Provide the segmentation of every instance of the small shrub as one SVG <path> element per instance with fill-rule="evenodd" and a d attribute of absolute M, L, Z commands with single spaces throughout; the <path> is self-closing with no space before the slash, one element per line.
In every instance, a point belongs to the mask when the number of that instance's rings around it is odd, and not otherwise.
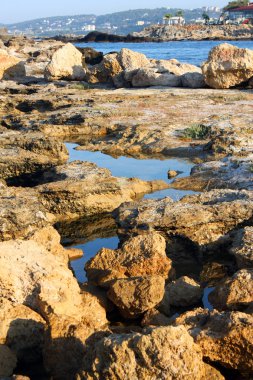
<path fill-rule="evenodd" d="M 208 137 L 210 133 L 210 127 L 206 126 L 202 124 L 195 124 L 187 128 L 183 131 L 183 137 L 185 138 L 196 139 L 196 140 L 200 139 L 204 139 Z"/>

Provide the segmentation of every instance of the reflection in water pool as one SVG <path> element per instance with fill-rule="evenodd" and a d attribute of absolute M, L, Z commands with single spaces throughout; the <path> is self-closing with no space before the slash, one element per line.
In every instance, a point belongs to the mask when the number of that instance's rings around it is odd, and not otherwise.
<path fill-rule="evenodd" d="M 95 152 L 79 150 L 74 149 L 78 146 L 77 144 L 67 143 L 66 145 L 69 151 L 70 156 L 69 161 L 79 160 L 92 162 L 96 164 L 100 167 L 109 169 L 114 176 L 121 177 L 129 177 L 127 178 L 135 177 L 144 180 L 163 180 L 171 184 L 172 180 L 169 180 L 167 175 L 169 169 L 181 172 L 177 178 L 188 176 L 193 166 L 193 163 L 189 161 L 181 159 L 165 159 L 161 160 L 157 159 L 138 159 L 127 157 L 120 157 L 116 158 L 99 152 Z M 158 191 L 151 194 L 147 194 L 144 198 L 151 198 L 156 199 L 163 198 L 167 196 L 171 197 L 174 200 L 180 200 L 183 196 L 193 194 L 193 191 L 187 191 L 171 189 L 165 189 L 167 190 Z"/>
<path fill-rule="evenodd" d="M 114 176 L 123 177 L 136 177 L 145 180 L 163 180 L 169 183 L 173 182 L 167 176 L 168 170 L 175 170 L 180 172 L 179 177 L 184 177 L 189 175 L 192 167 L 193 167 L 193 163 L 189 161 L 181 159 L 168 159 L 164 158 L 163 160 L 155 159 L 137 159 L 129 157 L 122 157 L 114 158 L 100 152 L 94 152 L 74 149 L 79 145 L 71 143 L 66 144 L 70 155 L 69 162 L 76 160 L 93 162 L 100 167 L 109 169 Z M 102 247 L 115 249 L 118 247 L 119 239 L 116 235 L 108 237 L 98 238 L 89 241 L 89 236 L 83 236 L 86 242 L 80 245 L 80 241 L 72 244 L 77 248 L 82 249 L 84 253 L 83 257 L 72 261 L 71 265 L 79 282 L 86 282 L 86 278 L 84 269 L 85 263 L 99 251 Z M 151 194 L 147 194 L 144 198 L 149 198 L 158 199 L 168 196 L 177 201 L 186 195 L 193 194 L 193 191 L 182 191 L 174 189 L 165 189 L 167 190 L 158 191 Z"/>
<path fill-rule="evenodd" d="M 212 287 L 208 287 L 204 289 L 204 292 L 202 300 L 203 306 L 211 311 L 213 310 L 213 306 L 210 303 L 208 299 L 209 294 L 213 292 L 212 291 L 216 288 Z"/>
<path fill-rule="evenodd" d="M 75 275 L 79 282 L 83 283 L 87 280 L 86 275 L 84 269 L 84 267 L 87 261 L 91 258 L 95 256 L 98 251 L 102 248 L 106 248 L 115 249 L 118 247 L 119 240 L 117 236 L 112 236 L 114 237 L 106 238 L 99 238 L 84 244 L 76 245 L 75 244 L 75 248 L 78 248 L 83 250 L 84 254 L 81 258 L 74 260 L 71 262 L 71 266 L 74 271 Z"/>

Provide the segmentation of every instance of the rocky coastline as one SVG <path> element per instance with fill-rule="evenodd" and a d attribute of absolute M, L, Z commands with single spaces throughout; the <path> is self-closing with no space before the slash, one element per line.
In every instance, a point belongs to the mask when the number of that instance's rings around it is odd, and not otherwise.
<path fill-rule="evenodd" d="M 126 35 L 120 35 L 112 34 L 96 31 L 88 33 L 86 36 L 66 35 L 64 36 L 60 35 L 54 37 L 54 39 L 65 43 L 69 42 L 74 43 L 88 43 L 93 42 L 116 43 L 120 42 L 125 43 L 163 42 L 174 41 L 193 41 L 216 40 L 225 41 L 248 40 L 252 40 L 253 36 L 253 27 L 249 25 L 190 25 L 181 26 L 173 25 L 175 26 L 167 25 L 152 25 L 145 28 L 141 31 Z"/>
<path fill-rule="evenodd" d="M 152 25 L 145 28 L 140 32 L 133 33 L 133 37 L 146 38 L 152 38 L 154 42 L 177 41 L 188 40 L 192 41 L 211 40 L 226 40 L 224 41 L 233 40 L 252 40 L 253 36 L 253 26 L 249 25 L 187 25 L 183 26 L 157 25 Z"/>
<path fill-rule="evenodd" d="M 202 68 L 172 60 L 154 60 L 127 49 L 105 55 L 90 49 L 77 49 L 72 44 L 54 40 L 35 41 L 21 37 L 0 42 L 0 198 L 0 378 L 11 380 L 71 380 L 218 379 L 250 379 L 253 375 L 253 149 L 253 51 L 222 44 L 212 50 Z M 86 161 L 70 161 L 66 141 L 78 144 L 77 149 L 107 153 L 115 157 L 128 156 L 136 159 L 173 157 L 192 159 L 194 166 L 190 176 L 179 178 L 174 168 L 167 168 L 175 178 L 171 184 L 160 180 L 145 181 L 138 178 L 114 177 L 109 170 Z M 74 240 L 75 236 L 104 236 L 113 229 L 121 241 L 117 249 L 103 248 L 85 264 L 87 282 L 79 283 L 71 267 L 71 259 L 84 255 L 80 249 L 63 245 L 63 239 Z M 175 201 L 168 197 L 161 199 L 143 199 L 144 194 L 169 188 L 193 190 L 197 193 Z"/>

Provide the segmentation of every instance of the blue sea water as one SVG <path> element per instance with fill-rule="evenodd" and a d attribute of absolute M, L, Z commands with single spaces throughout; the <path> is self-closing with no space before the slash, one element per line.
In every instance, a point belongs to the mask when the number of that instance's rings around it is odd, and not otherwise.
<path fill-rule="evenodd" d="M 253 50 L 253 39 L 248 41 L 176 41 L 156 43 L 82 43 L 76 44 L 76 46 L 83 47 L 91 47 L 98 51 L 102 52 L 105 54 L 111 52 L 119 51 L 123 48 L 127 48 L 144 54 L 149 58 L 160 59 L 176 59 L 182 62 L 188 63 L 200 66 L 207 58 L 209 52 L 213 47 L 225 42 L 227 42 L 241 48 L 248 48 Z"/>

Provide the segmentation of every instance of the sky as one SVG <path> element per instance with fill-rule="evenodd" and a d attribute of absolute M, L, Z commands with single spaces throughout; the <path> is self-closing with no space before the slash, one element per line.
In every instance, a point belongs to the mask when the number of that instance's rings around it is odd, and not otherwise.
<path fill-rule="evenodd" d="M 123 0 L 96 0 L 92 1 L 88 0 L 45 0 L 41 1 L 37 0 L 2 0 L 0 16 L 0 23 L 6 24 L 19 22 L 37 18 L 55 16 L 69 15 L 86 14 L 94 14 L 98 15 L 139 8 L 175 7 L 184 8 L 195 8 L 205 6 L 217 6 L 221 7 L 227 4 L 227 1 L 219 0 L 194 0 L 190 1 L 182 0 Z"/>

